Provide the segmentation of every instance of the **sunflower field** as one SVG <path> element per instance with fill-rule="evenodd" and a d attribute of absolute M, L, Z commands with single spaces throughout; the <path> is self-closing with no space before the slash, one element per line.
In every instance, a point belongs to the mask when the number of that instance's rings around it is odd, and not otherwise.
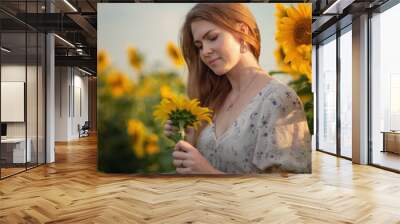
<path fill-rule="evenodd" d="M 98 138 L 98 170 L 103 172 L 124 173 L 169 173 L 175 170 L 172 164 L 171 152 L 174 142 L 164 137 L 161 122 L 154 120 L 153 113 L 155 106 L 160 103 L 162 98 L 167 98 L 179 94 L 185 94 L 185 86 L 181 76 L 175 71 L 153 71 L 144 73 L 145 62 L 143 54 L 133 47 L 127 47 L 127 58 L 132 68 L 136 73 L 136 80 L 112 66 L 106 51 L 99 51 L 97 60 L 98 60 Z M 166 50 L 176 68 L 183 66 L 183 59 L 179 50 L 171 41 L 167 46 Z"/>

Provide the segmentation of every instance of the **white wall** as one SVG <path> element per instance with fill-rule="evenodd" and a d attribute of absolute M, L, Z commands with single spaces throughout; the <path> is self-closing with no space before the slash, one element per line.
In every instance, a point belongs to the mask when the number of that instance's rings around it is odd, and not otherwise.
<path fill-rule="evenodd" d="M 69 98 L 68 93 L 68 89 L 70 81 L 69 80 L 70 78 L 68 74 L 68 67 L 56 67 L 55 70 L 55 141 L 68 141 L 68 116 L 69 118 L 68 109 L 68 102 Z"/>
<path fill-rule="evenodd" d="M 56 67 L 55 110 L 55 123 L 56 128 L 55 135 L 55 141 L 70 141 L 79 137 L 78 128 L 78 124 L 83 125 L 88 119 L 88 78 L 82 75 L 85 75 L 75 68 L 69 67 Z M 80 105 L 81 107 L 81 113 L 80 110 Z"/>
<path fill-rule="evenodd" d="M 25 67 L 25 65 L 2 65 L 1 68 L 1 81 L 6 81 L 4 82 L 11 81 L 26 82 L 25 78 L 26 74 L 26 70 L 24 69 L 27 69 L 28 74 L 36 73 L 36 67 L 30 66 Z M 25 122 L 7 122 L 7 136 L 10 137 L 25 137 Z M 29 97 L 36 97 L 36 90 L 33 92 L 28 92 L 27 95 Z M 28 121 L 34 120 L 33 119 L 29 113 L 28 116 Z M 1 108 L 1 110 L 7 110 L 7 108 Z M 31 102 L 32 100 L 27 99 L 28 102 Z M 27 126 L 31 128 L 32 125 Z"/>
<path fill-rule="evenodd" d="M 20 122 L 7 122 L 7 138 L 25 138 L 25 135 L 29 139 L 32 157 L 32 161 L 35 162 L 38 157 L 40 163 L 44 163 L 44 150 L 45 145 L 44 138 L 45 133 L 44 128 L 45 123 L 44 116 L 44 84 L 43 80 L 44 76 L 41 65 L 37 67 L 29 65 L 26 68 L 25 64 L 3 64 L 1 67 L 1 82 L 26 82 L 26 107 L 25 102 L 21 109 L 24 114 L 26 110 L 26 121 Z M 15 113 L 11 107 L 1 107 L 2 112 Z M 7 97 L 7 95 L 2 95 L 2 98 Z M 27 81 L 25 80 L 27 76 Z"/>
<path fill-rule="evenodd" d="M 1 81 L 18 81 L 25 82 L 26 69 L 25 65 L 2 65 L 1 68 Z M 12 123 L 7 123 L 7 136 L 10 137 L 25 137 L 25 123 L 23 122 L 10 122 Z M 33 68 L 28 66 L 28 74 L 31 69 Z M 1 110 L 7 110 L 7 108 L 1 108 Z"/>
<path fill-rule="evenodd" d="M 75 73 L 74 78 L 74 84 L 73 82 L 74 88 L 74 94 L 73 99 L 74 97 L 74 103 L 72 125 L 72 133 L 70 133 L 74 136 L 78 136 L 78 130 L 77 128 L 78 124 L 83 125 L 85 121 L 88 121 L 88 79 L 85 75 L 85 77 L 81 76 L 82 73 L 78 73 L 79 75 L 76 75 L 77 70 L 74 70 Z"/>

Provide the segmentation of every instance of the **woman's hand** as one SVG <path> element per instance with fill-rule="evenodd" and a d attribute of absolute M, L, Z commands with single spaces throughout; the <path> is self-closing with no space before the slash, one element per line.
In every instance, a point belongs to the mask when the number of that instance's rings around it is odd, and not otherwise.
<path fill-rule="evenodd" d="M 181 140 L 176 144 L 175 149 L 172 155 L 173 157 L 173 163 L 176 168 L 176 172 L 180 174 L 224 174 L 220 171 L 211 166 L 211 165 L 202 155 L 198 150 L 186 141 Z"/>
<path fill-rule="evenodd" d="M 165 136 L 169 137 L 171 136 L 178 131 L 178 128 L 172 125 L 172 121 L 171 120 L 167 120 L 164 126 L 164 131 L 163 131 Z"/>
<path fill-rule="evenodd" d="M 168 119 L 164 126 L 164 131 L 163 131 L 165 136 L 170 137 L 175 133 L 178 133 L 179 129 L 179 128 L 172 125 L 172 121 Z M 194 143 L 195 136 L 195 132 L 194 128 L 190 127 L 189 127 L 185 129 L 185 133 L 186 135 L 185 140 L 189 142 L 189 143 L 193 145 Z"/>

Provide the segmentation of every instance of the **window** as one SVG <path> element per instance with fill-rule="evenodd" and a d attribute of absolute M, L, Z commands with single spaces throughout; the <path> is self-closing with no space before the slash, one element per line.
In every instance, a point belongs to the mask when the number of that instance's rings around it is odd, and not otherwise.
<path fill-rule="evenodd" d="M 340 40 L 340 141 L 341 145 L 340 148 L 341 156 L 352 158 L 352 36 L 351 27 L 348 27 L 351 29 L 341 35 Z"/>
<path fill-rule="evenodd" d="M 371 83 L 371 97 L 370 101 L 371 107 L 371 114 L 372 160 L 373 164 L 397 170 L 400 170 L 400 150 L 396 154 L 396 149 L 400 148 L 400 134 L 395 134 L 390 132 L 400 130 L 400 66 L 398 54 L 400 51 L 400 45 L 397 43 L 400 38 L 400 34 L 397 29 L 392 28 L 397 27 L 400 20 L 400 5 L 397 5 L 379 14 L 374 15 L 371 19 L 372 39 L 371 60 L 372 60 Z M 393 146 L 393 150 L 388 148 L 389 144 Z"/>
<path fill-rule="evenodd" d="M 1 77 L 0 75 L 2 99 L 9 99 L 2 101 L 0 108 L 1 114 L 8 115 L 1 118 L 2 128 L 5 124 L 6 129 L 0 145 L 0 178 L 4 178 L 11 175 L 18 173 L 45 163 L 45 60 L 46 56 L 45 49 L 45 34 L 31 27 L 27 27 L 23 22 L 19 21 L 0 11 L 0 17 L 10 22 L 2 24 L 0 34 L 1 56 L 0 61 Z M 40 5 L 44 5 L 44 1 L 35 1 L 33 2 L 19 2 L 20 14 L 40 12 Z M 19 100 L 12 101 L 12 96 Z M 17 109 L 9 109 L 12 107 Z M 8 4 L 13 2 L 3 3 Z"/>
<path fill-rule="evenodd" d="M 336 153 L 336 41 L 333 36 L 332 40 L 322 45 L 319 45 L 318 52 L 318 114 L 318 149 L 324 151 L 332 153 Z"/>

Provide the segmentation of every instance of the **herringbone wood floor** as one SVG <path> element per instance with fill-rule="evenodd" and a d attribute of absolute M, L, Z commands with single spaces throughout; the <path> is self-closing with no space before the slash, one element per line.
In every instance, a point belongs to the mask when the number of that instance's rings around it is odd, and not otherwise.
<path fill-rule="evenodd" d="M 212 178 L 208 177 L 168 177 L 160 178 L 96 173 L 96 139 L 91 137 L 67 144 L 58 144 L 56 148 L 56 163 L 40 167 L 0 181 L 0 223 L 173 223 L 374 223 L 400 223 L 400 175 L 372 167 L 355 165 L 348 161 L 318 152 L 313 152 L 313 174 L 284 176 L 273 174 L 260 176 Z"/>

